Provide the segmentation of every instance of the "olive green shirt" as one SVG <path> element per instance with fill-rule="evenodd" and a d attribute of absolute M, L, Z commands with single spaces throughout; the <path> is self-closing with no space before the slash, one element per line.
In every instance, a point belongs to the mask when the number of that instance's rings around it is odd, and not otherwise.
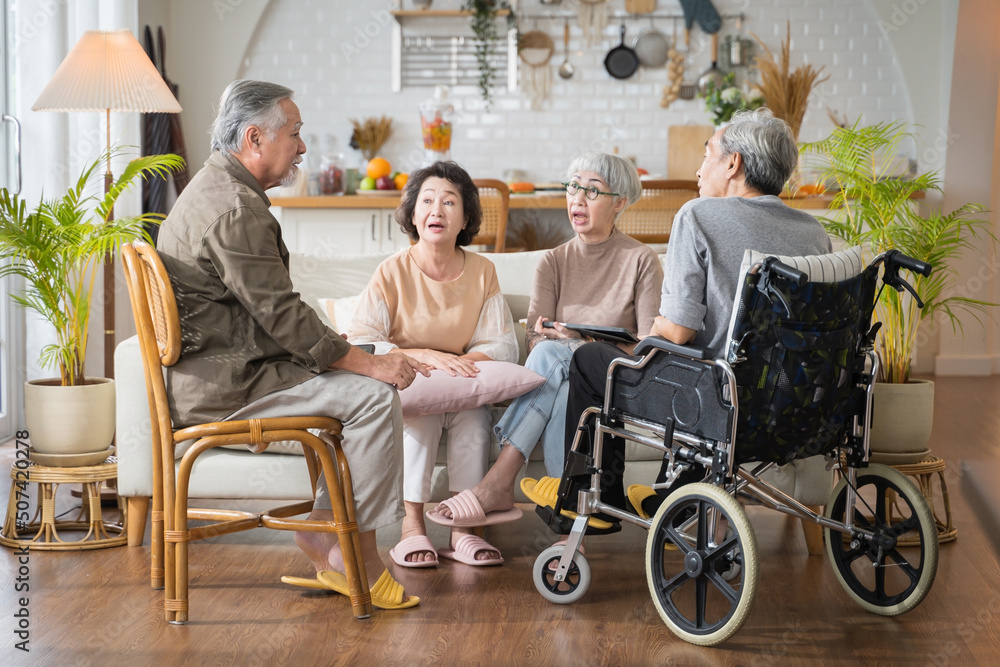
<path fill-rule="evenodd" d="M 167 370 L 167 386 L 175 428 L 220 420 L 265 395 L 300 384 L 328 368 L 330 364 L 346 354 L 350 346 L 343 338 L 325 325 L 293 288 L 288 269 L 289 254 L 282 240 L 279 224 L 269 210 L 270 202 L 254 176 L 233 156 L 215 151 L 184 190 L 159 231 L 157 246 L 175 292 L 181 325 L 182 347 L 179 361 Z"/>

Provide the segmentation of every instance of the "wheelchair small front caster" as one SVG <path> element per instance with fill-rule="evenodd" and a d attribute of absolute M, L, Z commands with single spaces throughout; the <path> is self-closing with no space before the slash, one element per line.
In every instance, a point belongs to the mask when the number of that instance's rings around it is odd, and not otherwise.
<path fill-rule="evenodd" d="M 581 598 L 589 588 L 591 580 L 591 571 L 585 556 L 581 553 L 577 552 L 572 559 L 564 580 L 560 582 L 555 579 L 555 574 L 561 557 L 565 549 L 565 545 L 557 545 L 548 548 L 536 558 L 533 568 L 533 579 L 537 590 L 548 601 L 559 604 L 570 604 Z"/>

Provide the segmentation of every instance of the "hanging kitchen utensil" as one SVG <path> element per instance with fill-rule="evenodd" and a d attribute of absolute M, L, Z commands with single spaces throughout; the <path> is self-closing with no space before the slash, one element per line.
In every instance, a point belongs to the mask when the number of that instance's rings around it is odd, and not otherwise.
<path fill-rule="evenodd" d="M 569 61 L 569 52 L 570 30 L 568 19 L 566 19 L 564 27 L 564 61 L 558 71 L 560 77 L 564 79 L 570 79 L 574 73 L 574 67 Z"/>
<path fill-rule="evenodd" d="M 689 81 L 685 79 L 681 84 L 678 95 L 680 99 L 689 100 L 694 99 L 697 93 L 697 84 Z M 685 42 L 684 63 L 685 69 L 687 65 L 687 58 L 690 54 L 690 24 L 685 29 Z"/>
<path fill-rule="evenodd" d="M 698 82 L 698 92 L 703 95 L 707 92 L 709 83 L 713 84 L 716 91 L 722 87 L 725 75 L 718 67 L 718 32 L 712 34 L 712 63 L 710 68 L 703 73 Z"/>
<path fill-rule="evenodd" d="M 680 0 L 684 13 L 686 26 L 689 31 L 696 20 L 704 32 L 711 34 L 717 33 L 720 29 L 722 24 L 722 19 L 718 12 L 710 0 Z"/>
<path fill-rule="evenodd" d="M 626 29 L 623 22 L 620 27 L 621 43 L 609 51 L 604 60 L 605 68 L 612 77 L 620 79 L 626 79 L 632 76 L 638 68 L 639 64 L 639 59 L 635 51 L 625 44 Z"/>
<path fill-rule="evenodd" d="M 740 67 L 749 65 L 752 58 L 752 44 L 751 40 L 744 38 L 742 32 L 744 15 L 740 14 L 737 18 L 737 34 L 732 37 L 727 37 L 727 46 L 726 53 L 728 56 L 728 61 L 731 67 Z"/>
<path fill-rule="evenodd" d="M 518 52 L 521 59 L 525 64 L 521 76 L 521 89 L 529 99 L 531 108 L 536 110 L 541 108 L 542 102 L 547 99 L 551 90 L 552 81 L 550 69 L 548 64 L 554 51 L 554 42 L 548 34 L 539 30 L 531 30 L 521 35 Z"/>
<path fill-rule="evenodd" d="M 654 27 L 650 18 L 650 28 L 641 32 L 633 42 L 633 48 L 642 66 L 649 68 L 655 68 L 663 66 L 667 62 L 670 43 L 666 36 Z"/>
<path fill-rule="evenodd" d="M 592 46 L 603 39 L 602 34 L 608 23 L 608 9 L 606 0 L 580 0 L 578 11 L 578 21 L 583 33 L 584 41 L 587 46 Z"/>

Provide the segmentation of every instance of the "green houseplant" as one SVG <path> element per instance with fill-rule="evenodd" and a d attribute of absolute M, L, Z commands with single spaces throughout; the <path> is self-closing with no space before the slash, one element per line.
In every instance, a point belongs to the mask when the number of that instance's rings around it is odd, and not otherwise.
<path fill-rule="evenodd" d="M 112 214 L 116 201 L 140 178 L 154 175 L 165 176 L 183 166 L 183 158 L 173 154 L 141 157 L 131 161 L 103 195 L 87 194 L 98 189 L 103 166 L 118 152 L 111 150 L 86 166 L 74 185 L 58 198 L 43 199 L 32 209 L 21 195 L 12 195 L 7 189 L 0 190 L 0 275 L 21 277 L 24 282 L 23 292 L 11 296 L 17 304 L 37 313 L 54 326 L 56 342 L 43 347 L 40 357 L 41 366 L 58 368 L 60 379 L 36 383 L 71 388 L 77 388 L 101 383 L 84 375 L 91 307 L 99 266 L 107 254 L 116 252 L 120 244 L 146 237 L 145 226 L 158 223 L 161 216 L 152 213 L 115 218 Z M 37 414 L 26 386 L 26 412 L 34 446 L 40 451 L 54 448 L 36 441 L 37 428 L 32 428 L 32 415 Z M 81 431 L 96 431 L 89 422 Z M 64 399 L 64 413 L 67 406 L 75 399 Z M 113 384 L 110 389 L 113 403 Z M 111 420 L 113 434 L 113 406 Z"/>
<path fill-rule="evenodd" d="M 492 107 L 492 89 L 494 84 L 495 74 L 492 64 L 495 54 L 495 42 L 499 37 L 496 20 L 501 11 L 506 12 L 506 22 L 508 30 L 517 27 L 515 14 L 507 0 L 466 0 L 461 8 L 471 14 L 471 27 L 476 37 L 475 51 L 479 69 L 479 84 L 481 95 L 487 109 Z"/>
<path fill-rule="evenodd" d="M 911 381 L 910 374 L 920 323 L 946 317 L 954 330 L 963 330 L 963 315 L 972 315 L 978 322 L 993 304 L 960 293 L 956 260 L 969 249 L 978 252 L 983 242 L 996 243 L 982 204 L 967 203 L 946 214 L 937 209 L 922 213 L 915 198 L 922 193 L 941 191 L 941 179 L 933 172 L 903 178 L 892 170 L 903 144 L 913 137 L 903 122 L 882 123 L 861 127 L 860 120 L 852 126 L 838 127 L 827 139 L 802 145 L 801 152 L 814 159 L 820 181 L 835 193 L 830 208 L 833 215 L 820 217 L 828 232 L 850 246 L 859 245 L 872 257 L 892 248 L 932 266 L 930 277 L 910 273 L 905 276 L 923 303 L 923 309 L 911 295 L 890 288 L 882 289 L 876 305 L 876 318 L 882 325 L 876 341 L 882 364 L 875 385 L 876 416 L 871 433 L 873 459 L 886 463 L 909 463 L 924 459 L 932 425 L 934 383 L 929 380 Z"/>
<path fill-rule="evenodd" d="M 737 111 L 746 110 L 754 110 L 765 105 L 765 101 L 759 89 L 755 88 L 747 94 L 735 85 L 735 72 L 729 72 L 724 77 L 720 86 L 716 86 L 713 80 L 708 81 L 704 92 L 699 94 L 705 101 L 705 109 L 709 114 L 714 125 L 718 127 L 724 123 L 728 123 Z"/>
<path fill-rule="evenodd" d="M 835 193 L 830 209 L 839 215 L 819 217 L 829 232 L 849 245 L 862 245 L 874 255 L 892 248 L 931 265 L 933 270 L 929 277 L 912 274 L 907 277 L 924 304 L 922 310 L 909 295 L 890 289 L 882 290 L 875 313 L 882 325 L 878 339 L 883 365 L 878 381 L 905 384 L 909 379 L 918 326 L 940 314 L 946 316 L 955 329 L 963 330 L 962 313 L 972 314 L 976 319 L 994 304 L 962 295 L 956 291 L 959 274 L 953 263 L 965 251 L 979 248 L 983 241 L 996 244 L 983 205 L 969 202 L 946 214 L 937 209 L 922 215 L 913 198 L 920 193 L 942 190 L 941 181 L 936 173 L 925 173 L 908 178 L 894 177 L 890 171 L 903 143 L 913 137 L 903 122 L 883 123 L 862 127 L 859 121 L 851 127 L 836 128 L 827 139 L 801 145 L 803 154 L 819 156 L 819 178 Z"/>

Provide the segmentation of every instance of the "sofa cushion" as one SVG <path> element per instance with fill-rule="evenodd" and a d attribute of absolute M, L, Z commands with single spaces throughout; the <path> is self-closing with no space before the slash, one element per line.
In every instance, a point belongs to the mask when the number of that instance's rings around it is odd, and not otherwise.
<path fill-rule="evenodd" d="M 461 411 L 513 398 L 532 390 L 544 382 L 542 376 L 522 366 L 508 362 L 492 361 L 482 361 L 475 363 L 480 372 L 473 377 L 451 376 L 445 370 L 435 369 L 428 378 L 418 374 L 410 386 L 399 392 L 404 418 Z"/>

